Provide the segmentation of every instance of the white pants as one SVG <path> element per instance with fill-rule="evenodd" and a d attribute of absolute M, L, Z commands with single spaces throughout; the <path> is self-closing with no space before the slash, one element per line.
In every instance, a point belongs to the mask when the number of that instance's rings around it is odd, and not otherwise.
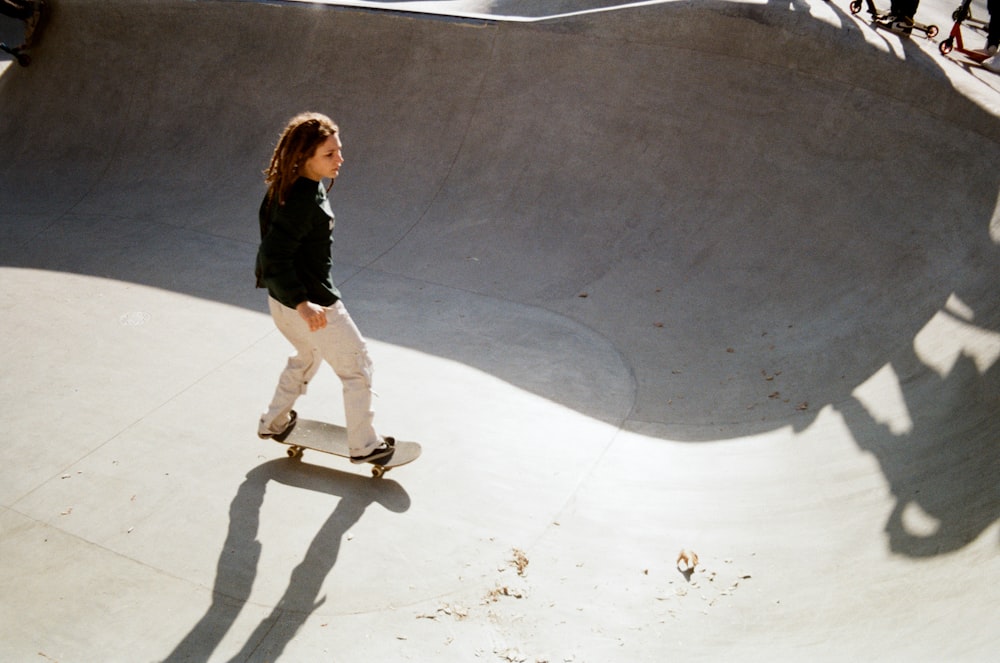
<path fill-rule="evenodd" d="M 297 311 L 269 298 L 269 306 L 272 317 L 278 329 L 296 349 L 296 354 L 290 357 L 281 375 L 271 403 L 266 413 L 260 419 L 259 432 L 275 434 L 282 431 L 289 421 L 290 413 L 298 397 L 306 393 L 308 383 L 319 369 L 322 361 L 328 362 L 342 382 L 347 434 L 351 454 L 356 456 L 365 455 L 381 444 L 381 439 L 374 430 L 372 375 L 373 369 L 365 341 L 341 301 L 326 308 L 327 326 L 313 333 Z"/>

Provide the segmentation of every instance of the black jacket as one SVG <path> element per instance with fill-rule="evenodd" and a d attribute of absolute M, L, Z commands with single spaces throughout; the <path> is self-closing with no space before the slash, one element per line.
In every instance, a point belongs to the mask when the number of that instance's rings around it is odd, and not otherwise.
<path fill-rule="evenodd" d="M 290 188 L 284 205 L 273 203 L 265 196 L 259 211 L 261 241 L 256 260 L 257 287 L 266 287 L 270 296 L 291 309 L 306 300 L 322 306 L 330 306 L 340 299 L 340 293 L 334 285 L 330 272 L 332 264 L 331 256 L 332 234 L 334 219 L 325 190 L 321 183 L 301 177 Z"/>

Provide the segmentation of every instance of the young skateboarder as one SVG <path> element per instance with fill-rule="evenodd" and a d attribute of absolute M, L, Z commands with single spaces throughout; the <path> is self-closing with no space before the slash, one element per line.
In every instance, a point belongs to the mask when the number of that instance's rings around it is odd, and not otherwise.
<path fill-rule="evenodd" d="M 373 426 L 372 365 L 365 342 L 340 299 L 331 276 L 331 248 L 334 217 L 327 194 L 344 162 L 339 128 L 329 117 L 316 113 L 304 113 L 292 118 L 282 133 L 264 177 L 268 188 L 259 211 L 261 241 L 256 262 L 257 287 L 268 288 L 270 313 L 278 329 L 296 349 L 281 375 L 269 409 L 259 419 L 258 434 L 261 438 L 284 437 L 297 422 L 293 406 L 323 361 L 329 363 L 343 384 L 346 427 L 352 462 L 364 464 L 392 455 L 394 438 L 378 436 Z"/>

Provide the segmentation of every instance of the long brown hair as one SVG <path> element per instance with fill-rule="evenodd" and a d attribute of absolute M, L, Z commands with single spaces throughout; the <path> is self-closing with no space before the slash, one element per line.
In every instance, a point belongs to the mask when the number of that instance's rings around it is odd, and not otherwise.
<path fill-rule="evenodd" d="M 339 128 L 330 118 L 322 114 L 313 112 L 305 112 L 297 115 L 290 120 L 281 134 L 268 168 L 264 171 L 265 182 L 268 186 L 268 200 L 272 203 L 284 204 L 286 195 L 291 186 L 299 177 L 299 168 L 305 161 L 313 156 L 317 147 L 328 138 L 338 133 Z"/>

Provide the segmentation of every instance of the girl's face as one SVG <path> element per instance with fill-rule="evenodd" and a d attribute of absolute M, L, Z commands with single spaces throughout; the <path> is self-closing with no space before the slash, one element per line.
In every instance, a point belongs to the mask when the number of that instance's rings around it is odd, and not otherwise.
<path fill-rule="evenodd" d="M 302 164 L 300 175 L 317 182 L 327 177 L 332 181 L 337 177 L 340 168 L 344 161 L 342 154 L 342 145 L 338 135 L 334 133 L 318 146 L 313 155 Z"/>

